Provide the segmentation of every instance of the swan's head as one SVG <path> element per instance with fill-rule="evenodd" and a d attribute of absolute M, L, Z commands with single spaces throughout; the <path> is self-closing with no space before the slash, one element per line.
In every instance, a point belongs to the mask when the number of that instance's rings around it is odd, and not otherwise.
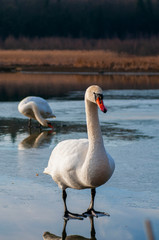
<path fill-rule="evenodd" d="M 97 85 L 93 85 L 89 87 L 88 87 L 85 94 L 85 98 L 91 102 L 95 103 L 96 104 L 97 104 L 101 111 L 105 113 L 107 112 L 107 108 L 104 106 L 103 99 L 103 93 L 102 89 L 98 86 Z"/>
<path fill-rule="evenodd" d="M 43 120 L 43 124 L 42 125 L 49 128 L 53 128 L 52 124 L 51 123 L 51 122 L 46 121 L 48 120 Z"/>

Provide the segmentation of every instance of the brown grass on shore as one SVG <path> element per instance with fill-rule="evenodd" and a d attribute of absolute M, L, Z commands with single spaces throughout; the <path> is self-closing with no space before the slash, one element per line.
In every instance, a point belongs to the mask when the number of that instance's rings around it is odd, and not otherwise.
<path fill-rule="evenodd" d="M 159 71 L 159 56 L 133 56 L 124 54 L 120 54 L 108 51 L 100 50 L 93 50 L 89 51 L 85 50 L 33 50 L 0 50 L 0 69 L 6 68 L 13 68 L 23 70 L 29 69 L 32 70 L 43 70 L 47 69 L 51 71 L 63 70 L 66 71 L 73 70 L 73 69 L 81 71 L 89 70 L 90 71 L 104 71 L 106 72 L 111 71 L 118 72 L 116 71 L 133 72 L 155 72 Z"/>

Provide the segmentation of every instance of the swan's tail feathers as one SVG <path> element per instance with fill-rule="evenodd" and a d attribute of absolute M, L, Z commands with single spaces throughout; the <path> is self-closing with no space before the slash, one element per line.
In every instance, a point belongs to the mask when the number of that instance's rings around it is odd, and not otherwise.
<path fill-rule="evenodd" d="M 49 175 L 50 173 L 48 170 L 48 168 L 45 168 L 43 172 L 45 174 Z"/>
<path fill-rule="evenodd" d="M 52 118 L 56 118 L 56 117 L 53 113 L 51 116 Z"/>

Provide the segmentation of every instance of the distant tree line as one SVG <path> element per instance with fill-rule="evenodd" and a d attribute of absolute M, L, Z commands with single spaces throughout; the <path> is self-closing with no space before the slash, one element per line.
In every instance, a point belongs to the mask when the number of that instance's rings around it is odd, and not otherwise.
<path fill-rule="evenodd" d="M 10 36 L 17 38 L 24 37 L 31 38 L 40 37 L 38 38 L 49 37 L 62 37 L 95 39 L 118 38 L 122 40 L 128 38 L 150 37 L 159 35 L 159 0 L 0 0 L 0 35 L 1 41 L 3 41 Z"/>

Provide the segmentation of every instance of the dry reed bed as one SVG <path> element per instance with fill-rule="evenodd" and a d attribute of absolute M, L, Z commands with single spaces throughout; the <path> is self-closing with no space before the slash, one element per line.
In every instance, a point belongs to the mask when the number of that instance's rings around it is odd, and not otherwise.
<path fill-rule="evenodd" d="M 39 70 L 46 66 L 51 68 L 50 70 L 58 69 L 59 66 L 62 71 L 63 67 L 65 70 L 73 68 L 81 70 L 86 69 L 93 71 L 128 71 L 126 72 L 133 71 L 141 71 L 145 72 L 152 71 L 156 72 L 159 71 L 159 56 L 134 56 L 123 54 L 118 54 L 113 52 L 101 50 L 92 50 L 90 51 L 82 50 L 34 50 L 0 50 L 0 68 L 7 67 L 21 67 L 23 71 L 23 69 L 30 66 L 34 71 L 34 67 L 39 67 Z"/>

